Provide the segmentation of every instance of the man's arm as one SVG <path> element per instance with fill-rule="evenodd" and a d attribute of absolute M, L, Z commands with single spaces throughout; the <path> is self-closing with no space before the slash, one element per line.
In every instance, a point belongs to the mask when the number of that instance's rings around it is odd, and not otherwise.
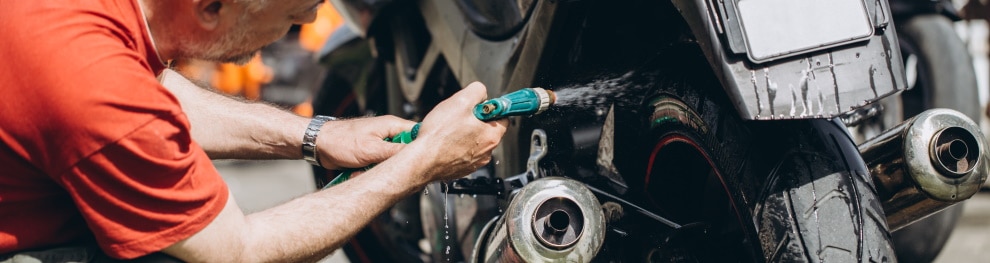
<path fill-rule="evenodd" d="M 488 163 L 492 151 L 505 131 L 506 121 L 485 123 L 477 120 L 471 113 L 473 105 L 484 100 L 486 92 L 482 85 L 475 83 L 439 105 L 425 118 L 419 138 L 397 154 L 363 174 L 333 188 L 308 195 L 270 209 L 246 216 L 231 199 L 218 217 L 200 232 L 167 248 L 164 252 L 189 262 L 241 262 L 298 261 L 320 259 L 341 246 L 380 213 L 402 198 L 420 190 L 431 180 L 458 178 Z"/>
<path fill-rule="evenodd" d="M 262 103 L 255 103 L 242 101 L 222 95 L 196 85 L 175 71 L 165 70 L 160 77 L 162 83 L 179 101 L 190 122 L 193 139 L 203 148 L 212 159 L 302 159 L 301 149 L 303 134 L 310 120 Z M 381 140 L 413 127 L 414 122 L 391 116 L 353 119 L 328 122 L 317 137 L 317 148 L 320 152 L 321 163 L 328 168 L 345 167 L 362 167 L 383 161 L 400 150 L 404 145 L 385 142 Z"/>

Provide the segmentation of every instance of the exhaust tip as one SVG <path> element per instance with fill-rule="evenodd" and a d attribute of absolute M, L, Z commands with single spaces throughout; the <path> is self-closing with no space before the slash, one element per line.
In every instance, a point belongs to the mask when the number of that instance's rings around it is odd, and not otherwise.
<path fill-rule="evenodd" d="M 583 214 L 580 208 L 573 200 L 561 197 L 555 197 L 545 201 L 538 206 L 533 218 L 532 225 L 534 232 L 541 243 L 552 249 L 561 250 L 573 246 L 581 237 L 584 226 Z"/>
<path fill-rule="evenodd" d="M 529 182 L 514 195 L 504 213 L 497 221 L 486 226 L 483 236 L 479 237 L 479 245 L 476 246 L 474 258 L 479 262 L 587 262 L 595 256 L 604 244 L 606 228 L 602 207 L 592 191 L 581 182 L 567 178 L 551 176 Z"/>
<path fill-rule="evenodd" d="M 938 132 L 935 136 L 930 147 L 933 164 L 947 177 L 956 178 L 960 178 L 974 170 L 980 157 L 980 151 L 976 137 L 965 129 L 960 127 L 949 127 Z"/>
<path fill-rule="evenodd" d="M 977 125 L 966 116 L 956 111 L 945 109 L 932 109 L 924 112 L 915 117 L 904 135 L 905 144 L 904 151 L 904 161 L 911 179 L 921 192 L 936 200 L 944 202 L 956 202 L 967 199 L 977 192 L 981 184 L 986 180 L 988 169 L 985 159 L 986 143 Z"/>
<path fill-rule="evenodd" d="M 882 202 L 888 225 L 893 232 L 899 229 L 949 206 L 972 197 L 986 180 L 990 170 L 986 153 L 987 143 L 976 123 L 957 111 L 946 109 L 931 109 L 923 112 L 909 120 L 860 145 L 860 151 L 869 168 L 875 187 Z"/>

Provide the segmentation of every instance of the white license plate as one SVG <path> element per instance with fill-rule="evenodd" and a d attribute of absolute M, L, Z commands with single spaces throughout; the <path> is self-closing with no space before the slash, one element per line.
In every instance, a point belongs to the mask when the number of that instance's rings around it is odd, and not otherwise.
<path fill-rule="evenodd" d="M 796 53 L 806 52 L 869 38 L 873 33 L 873 27 L 863 0 L 738 0 L 737 10 L 746 43 L 749 58 L 755 62 L 763 62 Z"/>

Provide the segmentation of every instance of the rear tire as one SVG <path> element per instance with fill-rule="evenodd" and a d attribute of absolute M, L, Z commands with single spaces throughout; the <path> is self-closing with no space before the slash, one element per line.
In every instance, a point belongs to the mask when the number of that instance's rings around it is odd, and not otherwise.
<path fill-rule="evenodd" d="M 616 144 L 638 148 L 638 154 L 646 159 L 631 158 L 619 164 L 628 182 L 644 182 L 644 194 L 656 211 L 682 224 L 703 222 L 711 227 L 710 239 L 690 250 L 702 261 L 740 261 L 746 257 L 755 262 L 880 262 L 893 261 L 893 252 L 884 215 L 867 170 L 853 143 L 840 123 L 826 120 L 768 121 L 742 121 L 707 65 L 677 64 L 646 73 L 636 72 L 655 89 L 643 110 L 628 109 L 615 115 L 646 116 L 645 120 L 616 122 L 639 123 L 621 133 L 616 127 Z M 709 173 L 688 166 L 706 162 L 713 168 Z M 672 139 L 694 147 L 665 147 Z M 669 61 L 707 61 L 699 57 L 664 60 Z M 711 247 L 718 247 L 721 255 L 711 255 Z M 689 160 L 691 156 L 703 156 L 703 162 Z M 635 178 L 629 174 L 646 174 L 646 178 Z M 643 141 L 654 142 L 644 147 Z"/>
<path fill-rule="evenodd" d="M 978 120 L 980 116 L 980 105 L 978 99 L 977 80 L 967 45 L 956 34 L 951 21 L 942 15 L 931 14 L 915 16 L 903 21 L 897 21 L 898 38 L 904 57 L 914 56 L 918 57 L 917 70 L 917 80 L 914 85 L 902 94 L 906 117 L 914 116 L 925 110 L 933 108 L 949 108 L 959 111 L 974 120 Z"/>

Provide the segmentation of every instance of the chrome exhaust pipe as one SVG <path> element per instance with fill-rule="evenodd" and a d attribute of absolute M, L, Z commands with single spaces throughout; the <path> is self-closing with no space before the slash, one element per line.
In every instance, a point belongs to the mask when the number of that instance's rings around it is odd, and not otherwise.
<path fill-rule="evenodd" d="M 528 183 L 515 195 L 503 215 L 494 219 L 487 224 L 474 248 L 473 262 L 589 262 L 597 253 L 604 242 L 605 232 L 604 215 L 600 204 L 591 191 L 581 183 L 574 180 L 560 177 L 548 177 Z"/>
<path fill-rule="evenodd" d="M 957 111 L 946 109 L 933 109 L 924 112 L 909 120 L 860 145 L 859 151 L 866 162 L 885 212 L 888 225 L 893 232 L 916 221 L 973 196 L 987 179 L 988 171 L 988 159 L 985 153 L 987 144 L 978 127 L 972 120 Z"/>

